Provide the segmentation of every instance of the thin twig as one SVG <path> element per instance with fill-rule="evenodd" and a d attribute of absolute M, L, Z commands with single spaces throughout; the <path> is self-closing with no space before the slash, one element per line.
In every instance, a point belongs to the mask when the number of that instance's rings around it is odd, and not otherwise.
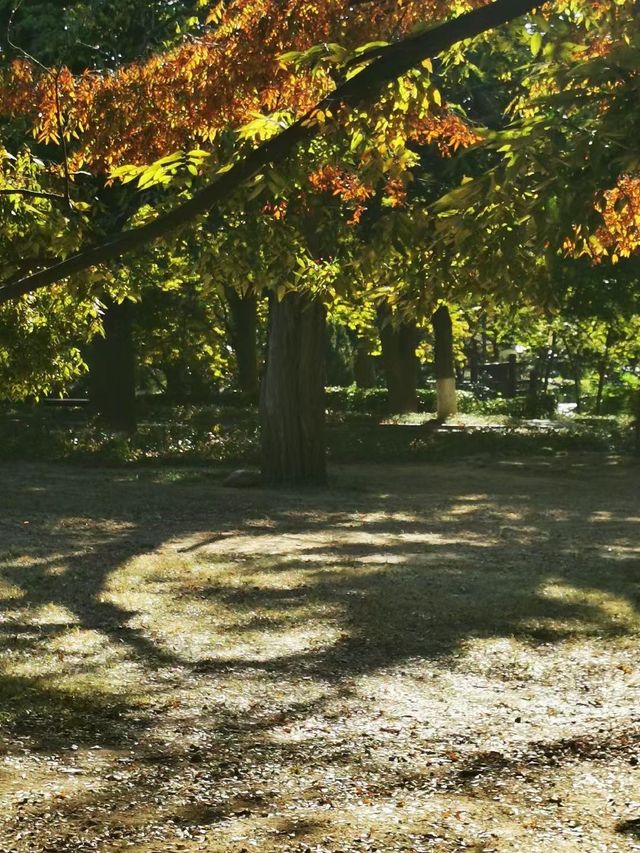
<path fill-rule="evenodd" d="M 69 202 L 68 196 L 62 194 L 23 188 L 4 188 L 0 190 L 0 195 L 20 195 L 35 198 L 40 198 L 52 200 Z"/>
<path fill-rule="evenodd" d="M 18 45 L 13 42 L 10 35 L 15 16 L 22 4 L 23 0 L 21 0 L 12 8 L 7 25 L 6 38 L 8 45 L 45 71 L 51 70 L 34 56 Z"/>

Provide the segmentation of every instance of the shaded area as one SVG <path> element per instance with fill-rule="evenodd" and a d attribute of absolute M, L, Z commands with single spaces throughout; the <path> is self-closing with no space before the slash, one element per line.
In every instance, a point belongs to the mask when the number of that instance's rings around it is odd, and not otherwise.
<path fill-rule="evenodd" d="M 87 410 L 28 405 L 0 406 L 0 461 L 38 461 L 65 460 L 78 464 L 110 465 L 126 463 L 188 465 L 215 464 L 242 467 L 260 463 L 257 408 L 234 405 L 185 406 L 178 409 L 139 400 L 140 405 L 138 433 L 128 438 L 106 431 L 89 419 Z M 441 424 L 432 412 L 413 413 L 380 422 L 384 411 L 370 412 L 345 411 L 328 396 L 327 440 L 329 458 L 334 462 L 406 462 L 439 464 L 482 454 L 492 457 L 552 454 L 563 451 L 635 452 L 634 433 L 630 417 L 614 418 L 561 417 L 555 420 L 531 420 L 503 415 L 460 414 L 454 423 Z"/>
<path fill-rule="evenodd" d="M 554 469 L 530 460 L 523 469 L 504 466 L 489 473 L 482 467 L 347 469 L 339 472 L 333 491 L 296 494 L 224 491 L 207 476 L 164 472 L 81 471 L 42 467 L 4 466 L 5 502 L 0 520 L 3 615 L 0 625 L 2 728 L 7 756 L 26 749 L 58 754 L 75 744 L 82 774 L 98 773 L 89 749 L 101 747 L 101 785 L 69 796 L 57 806 L 69 836 L 56 849 L 73 849 L 82 832 L 94 838 L 118 825 L 126 839 L 172 837 L 178 827 L 226 826 L 231 822 L 258 820 L 287 836 L 282 810 L 289 791 L 303 789 L 310 808 L 324 809 L 338 797 L 324 775 L 343 774 L 351 796 L 384 798 L 428 785 L 430 792 L 452 792 L 514 773 L 535 774 L 553 764 L 544 755 L 596 763 L 625 750 L 625 761 L 638 754 L 633 731 L 624 747 L 609 733 L 596 748 L 588 713 L 574 739 L 560 738 L 548 749 L 526 728 L 529 745 L 517 754 L 472 743 L 464 729 L 449 734 L 454 745 L 442 743 L 435 719 L 412 733 L 392 716 L 402 717 L 404 688 L 446 698 L 452 690 L 442 673 L 455 674 L 476 642 L 518 642 L 537 652 L 583 641 L 626 643 L 637 636 L 640 581 L 637 469 L 587 457 L 559 459 Z M 493 651 L 479 692 L 489 693 L 495 680 L 509 688 L 536 678 Z M 370 714 L 361 705 L 368 689 L 380 704 L 385 688 L 374 680 L 383 676 L 397 686 L 380 723 L 349 723 L 350 714 Z M 325 823 L 302 813 L 288 824 L 288 832 L 311 838 Z M 367 794 L 358 793 L 354 762 L 362 779 L 385 778 L 385 787 L 367 781 Z M 49 805 L 39 800 L 29 807 L 34 821 Z M 135 804 L 134 813 L 124 821 L 127 801 Z M 45 838 L 50 830 L 40 826 L 33 838 Z"/>

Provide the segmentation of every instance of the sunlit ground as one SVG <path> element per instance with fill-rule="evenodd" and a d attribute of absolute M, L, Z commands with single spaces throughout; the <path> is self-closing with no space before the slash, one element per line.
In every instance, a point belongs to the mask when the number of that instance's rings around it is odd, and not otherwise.
<path fill-rule="evenodd" d="M 207 471 L 85 470 L 67 467 L 3 465 L 0 523 L 0 851 L 291 851 L 622 851 L 640 849 L 640 467 L 631 461 L 584 455 L 553 460 L 409 467 L 355 467 L 336 470 L 331 490 L 291 493 L 225 490 Z"/>

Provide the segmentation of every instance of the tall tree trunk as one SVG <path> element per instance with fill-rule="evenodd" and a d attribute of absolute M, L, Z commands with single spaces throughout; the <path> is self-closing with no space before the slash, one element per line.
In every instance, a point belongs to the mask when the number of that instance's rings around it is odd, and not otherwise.
<path fill-rule="evenodd" d="M 369 341 L 364 338 L 358 338 L 355 346 L 354 367 L 354 375 L 356 386 L 363 389 L 375 387 L 376 381 L 374 364 L 373 359 L 369 351 L 370 346 Z"/>
<path fill-rule="evenodd" d="M 571 368 L 574 387 L 574 398 L 576 406 L 576 412 L 579 413 L 582 411 L 582 366 L 579 354 L 570 347 L 567 340 L 563 335 L 563 340 Z"/>
<path fill-rule="evenodd" d="M 543 384 L 543 389 L 545 393 L 548 391 L 549 382 L 555 359 L 556 335 L 554 331 L 551 335 L 550 344 L 547 351 L 547 356 L 545 362 Z"/>
<path fill-rule="evenodd" d="M 189 383 L 186 369 L 183 363 L 178 363 L 174 362 L 169 364 L 164 365 L 163 370 L 166 380 L 166 387 L 165 396 L 168 401 L 181 404 L 187 402 L 189 398 Z"/>
<path fill-rule="evenodd" d="M 89 392 L 90 402 L 101 422 L 109 429 L 118 431 L 135 432 L 136 428 L 135 381 L 135 357 L 132 330 L 132 303 L 126 299 L 119 303 L 111 299 L 105 301 L 106 308 L 103 318 L 104 336 L 97 336 L 91 343 L 89 350 Z"/>
<path fill-rule="evenodd" d="M 470 382 L 474 384 L 479 383 L 479 376 L 480 372 L 479 368 L 480 354 L 477 340 L 475 334 L 469 342 L 468 351 L 468 359 L 470 375 Z"/>
<path fill-rule="evenodd" d="M 437 418 L 443 420 L 456 414 L 457 408 L 452 324 L 451 319 L 447 306 L 441 305 L 432 316 L 432 325 L 434 336 L 434 352 L 437 398 Z"/>
<path fill-rule="evenodd" d="M 506 394 L 507 398 L 515 398 L 518 393 L 518 367 L 517 356 L 513 353 L 508 356 L 507 367 L 506 390 Z"/>
<path fill-rule="evenodd" d="M 405 321 L 394 325 L 392 321 L 392 313 L 388 303 L 383 303 L 378 309 L 378 324 L 382 350 L 382 362 L 388 393 L 388 403 L 390 412 L 394 414 L 418 410 L 417 392 L 418 362 L 415 352 L 417 344 L 417 328 L 415 323 Z"/>
<path fill-rule="evenodd" d="M 487 362 L 488 352 L 488 344 L 487 323 L 487 319 L 485 314 L 483 313 L 481 323 L 481 361 L 483 365 Z"/>
<path fill-rule="evenodd" d="M 581 414 L 582 408 L 582 375 L 580 370 L 577 366 L 574 370 L 574 375 L 573 379 L 574 383 L 574 398 L 576 405 L 576 412 Z"/>
<path fill-rule="evenodd" d="M 324 386 L 325 310 L 321 302 L 304 293 L 287 293 L 280 302 L 270 296 L 270 309 L 266 372 L 262 385 L 260 404 L 262 435 L 262 471 L 265 482 L 272 485 L 307 485 L 326 483 L 325 412 Z"/>
<path fill-rule="evenodd" d="M 604 349 L 598 367 L 598 380 L 595 411 L 596 415 L 601 415 L 604 387 L 607 376 L 609 365 L 609 353 L 613 340 L 613 333 L 610 327 L 607 331 Z"/>
<path fill-rule="evenodd" d="M 229 306 L 231 317 L 230 339 L 236 358 L 238 387 L 248 394 L 257 395 L 259 382 L 258 375 L 257 331 L 258 327 L 257 297 L 252 293 L 241 295 L 233 287 L 225 287 L 225 293 Z"/>

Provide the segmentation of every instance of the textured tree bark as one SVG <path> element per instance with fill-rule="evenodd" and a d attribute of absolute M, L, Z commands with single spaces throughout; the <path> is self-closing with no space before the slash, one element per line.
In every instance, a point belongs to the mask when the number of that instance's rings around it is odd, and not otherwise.
<path fill-rule="evenodd" d="M 279 302 L 271 296 L 266 372 L 262 383 L 260 405 L 262 436 L 262 479 L 269 485 L 323 485 L 326 481 L 325 413 L 324 384 L 325 312 L 323 303 L 307 294 L 291 292 Z"/>
<path fill-rule="evenodd" d="M 378 324 L 382 350 L 382 362 L 388 393 L 388 401 L 389 409 L 392 414 L 414 411 L 418 409 L 417 391 L 418 361 L 415 352 L 417 341 L 417 328 L 414 323 L 404 322 L 394 325 L 390 307 L 384 302 L 378 309 Z"/>
<path fill-rule="evenodd" d="M 257 299 L 255 295 L 251 293 L 241 295 L 234 288 L 226 287 L 225 292 L 231 316 L 230 341 L 236 357 L 237 371 L 237 383 L 240 390 L 250 395 L 257 395 L 259 385 L 257 335 L 258 326 Z"/>
<path fill-rule="evenodd" d="M 91 343 L 89 351 L 89 394 L 90 402 L 100 421 L 108 429 L 133 433 L 136 429 L 135 380 L 135 357 L 132 332 L 132 304 L 128 299 L 120 303 L 108 300 L 103 318 L 104 336 L 97 336 Z"/>
<path fill-rule="evenodd" d="M 432 325 L 434 336 L 434 354 L 437 396 L 437 418 L 443 420 L 456 414 L 457 408 L 452 326 L 450 315 L 448 309 L 445 305 L 441 305 L 432 316 Z"/>

